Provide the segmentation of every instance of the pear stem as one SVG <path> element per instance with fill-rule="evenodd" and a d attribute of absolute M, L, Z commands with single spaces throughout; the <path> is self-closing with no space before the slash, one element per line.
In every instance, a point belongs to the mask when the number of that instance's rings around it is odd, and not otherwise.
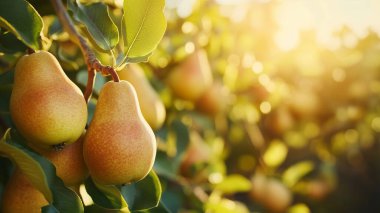
<path fill-rule="evenodd" d="M 62 25 L 67 32 L 71 35 L 70 37 L 74 42 L 78 44 L 84 56 L 88 69 L 88 79 L 86 89 L 84 96 L 87 103 L 91 96 L 93 88 L 95 76 L 95 71 L 101 72 L 103 74 L 110 74 L 113 80 L 113 81 L 117 82 L 121 81 L 117 73 L 113 67 L 104 65 L 96 58 L 95 54 L 88 44 L 86 40 L 80 34 L 76 29 L 75 26 L 67 12 L 66 9 L 61 0 L 50 0 Z"/>

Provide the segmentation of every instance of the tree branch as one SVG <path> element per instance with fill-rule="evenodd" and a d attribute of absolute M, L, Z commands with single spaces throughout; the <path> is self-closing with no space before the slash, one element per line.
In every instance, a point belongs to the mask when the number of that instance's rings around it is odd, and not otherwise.
<path fill-rule="evenodd" d="M 95 71 L 99 71 L 103 74 L 110 74 L 112 78 L 115 82 L 119 82 L 120 80 L 118 75 L 113 67 L 104 65 L 96 58 L 95 54 L 90 47 L 87 42 L 79 33 L 76 29 L 61 0 L 51 0 L 51 2 L 61 23 L 64 28 L 71 36 L 74 42 L 78 44 L 84 56 L 87 65 L 88 71 L 88 79 L 86 89 L 84 95 L 86 102 L 88 102 L 91 96 L 94 84 L 95 77 L 96 75 Z"/>

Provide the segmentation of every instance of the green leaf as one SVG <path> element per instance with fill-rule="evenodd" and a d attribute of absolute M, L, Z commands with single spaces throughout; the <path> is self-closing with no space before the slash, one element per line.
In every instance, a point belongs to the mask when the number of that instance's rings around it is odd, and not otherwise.
<path fill-rule="evenodd" d="M 265 152 L 263 156 L 263 159 L 267 166 L 274 167 L 276 167 L 280 165 L 286 158 L 288 152 L 288 148 L 287 147 L 283 142 L 278 140 L 275 140 L 271 142 L 269 146 Z"/>
<path fill-rule="evenodd" d="M 70 0 L 68 3 L 69 8 L 73 13 L 76 20 L 84 24 L 92 37 L 98 46 L 102 49 L 106 51 L 113 49 L 119 41 L 119 35 L 117 27 L 110 17 L 107 6 L 102 3 L 96 3 L 88 5 L 83 5 L 78 1 L 74 0 Z"/>
<path fill-rule="evenodd" d="M 124 11 L 124 15 L 123 19 L 125 27 L 122 32 L 125 37 L 124 39 L 126 51 L 125 51 L 127 58 L 134 58 L 148 55 L 150 53 L 155 49 L 162 38 L 166 29 L 166 20 L 163 11 L 165 4 L 165 0 L 125 0 L 123 5 Z"/>
<path fill-rule="evenodd" d="M 170 179 L 175 180 L 176 178 L 178 167 L 174 165 L 173 160 L 172 158 L 168 157 L 166 153 L 159 150 L 158 150 L 156 154 L 156 160 L 155 158 L 154 168 L 159 175 Z"/>
<path fill-rule="evenodd" d="M 43 207 L 41 212 L 44 213 L 59 213 L 59 211 L 52 205 L 47 205 L 49 206 L 45 206 Z"/>
<path fill-rule="evenodd" d="M 96 204 L 104 208 L 111 209 L 121 209 L 125 212 L 129 212 L 128 209 L 128 205 L 126 201 L 124 200 L 123 196 L 117 187 L 112 185 L 102 185 L 95 182 L 90 178 L 88 178 L 85 182 L 86 191 L 91 197 Z"/>
<path fill-rule="evenodd" d="M 219 191 L 227 194 L 231 194 L 239 192 L 245 192 L 250 190 L 251 188 L 251 182 L 247 179 L 244 177 L 240 175 L 231 175 L 227 177 L 226 177 L 223 181 L 215 186 L 215 189 Z"/>
<path fill-rule="evenodd" d="M 313 162 L 311 161 L 304 161 L 297 163 L 288 168 L 283 174 L 283 180 L 286 185 L 290 187 L 294 186 L 300 179 L 312 171 L 314 168 L 315 167 Z"/>
<path fill-rule="evenodd" d="M 26 50 L 27 48 L 21 41 L 16 38 L 16 36 L 11 33 L 7 32 L 0 32 L 0 52 L 2 53 L 9 54 L 13 54 L 18 52 L 22 52 Z"/>
<path fill-rule="evenodd" d="M 127 185 L 121 187 L 121 191 L 123 195 L 126 199 L 128 203 L 131 210 L 133 211 L 149 209 L 156 207 L 159 203 L 161 196 L 162 191 L 160 182 L 158 177 L 154 171 L 152 170 L 145 178 L 135 183 Z"/>
<path fill-rule="evenodd" d="M 35 9 L 27 1 L 23 0 L 0 0 L 0 26 L 5 28 L 11 32 L 26 45 L 35 50 L 41 49 L 41 42 L 40 37 L 43 26 L 43 22 L 41 17 Z"/>
<path fill-rule="evenodd" d="M 172 212 L 163 204 L 165 203 L 160 202 L 158 206 L 147 210 L 132 211 L 134 212 L 139 213 L 168 213 Z"/>
<path fill-rule="evenodd" d="M 68 188 L 66 188 L 62 180 L 56 176 L 56 171 L 54 165 L 48 160 L 36 153 L 25 145 L 25 140 L 14 130 L 8 129 L 6 133 L 0 142 L 0 154 L 12 160 L 22 172 L 26 176 L 33 186 L 43 193 L 47 201 L 51 204 L 60 212 L 83 212 L 83 207 L 80 199 L 76 193 Z"/>

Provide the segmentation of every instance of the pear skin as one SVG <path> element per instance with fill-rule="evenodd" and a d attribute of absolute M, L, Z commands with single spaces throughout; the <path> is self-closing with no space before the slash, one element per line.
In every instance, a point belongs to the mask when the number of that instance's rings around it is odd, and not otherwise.
<path fill-rule="evenodd" d="M 87 105 L 81 91 L 65 74 L 57 60 L 51 53 L 44 51 L 40 51 L 29 55 L 25 55 L 18 61 L 15 69 L 14 84 L 10 102 L 10 110 L 12 119 L 15 125 L 22 135 L 30 142 L 37 146 L 46 147 L 62 143 L 70 144 L 78 139 L 84 130 L 87 120 Z"/>
<path fill-rule="evenodd" d="M 141 112 L 136 92 L 133 86 L 128 82 L 123 80 L 119 82 L 107 82 L 103 87 L 100 92 L 93 119 L 90 124 L 86 134 L 83 148 L 84 158 L 92 178 L 97 182 L 101 184 L 110 185 L 126 184 L 143 179 L 152 169 L 155 158 L 157 146 L 155 136 L 152 129 L 145 120 Z"/>
<path fill-rule="evenodd" d="M 136 90 L 141 110 L 143 115 L 145 119 L 152 128 L 152 129 L 156 130 L 160 128 L 165 120 L 166 112 L 165 106 L 156 92 L 152 87 L 146 78 L 144 74 L 142 69 L 136 64 L 129 64 L 122 70 L 118 72 L 120 79 L 128 81 L 133 85 Z"/>
<path fill-rule="evenodd" d="M 43 156 L 50 160 L 56 168 L 56 173 L 58 177 L 60 177 L 66 186 L 76 186 L 83 182 L 88 176 L 88 170 L 85 164 L 83 156 L 83 143 L 85 134 L 83 133 L 81 137 L 74 143 L 66 146 L 61 150 L 50 149 L 50 150 L 43 149 L 30 145 L 31 147 Z"/>
<path fill-rule="evenodd" d="M 176 96 L 185 100 L 192 101 L 196 100 L 205 92 L 207 88 L 211 86 L 213 79 L 211 70 L 209 62 L 206 53 L 203 49 L 199 49 L 193 53 L 178 66 L 171 71 L 166 79 L 168 85 Z"/>
<path fill-rule="evenodd" d="M 0 209 L 2 213 L 19 213 L 23 212 L 34 213 L 40 213 L 43 206 L 48 205 L 48 202 L 40 191 L 37 190 L 17 168 L 10 178 L 5 188 L 1 205 Z"/>

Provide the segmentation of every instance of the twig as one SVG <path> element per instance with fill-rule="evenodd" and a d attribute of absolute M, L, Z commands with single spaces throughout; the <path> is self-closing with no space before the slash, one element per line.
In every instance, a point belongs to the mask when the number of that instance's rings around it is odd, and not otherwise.
<path fill-rule="evenodd" d="M 61 23 L 65 29 L 71 36 L 74 42 L 78 44 L 84 56 L 87 65 L 88 71 L 88 79 L 86 89 L 84 93 L 84 97 L 87 103 L 91 96 L 94 84 L 94 80 L 96 75 L 95 71 L 99 71 L 103 74 L 110 74 L 112 78 L 116 83 L 120 81 L 119 77 L 117 73 L 113 67 L 104 65 L 96 58 L 95 54 L 89 46 L 87 42 L 79 33 L 76 29 L 61 0 L 51 0 L 51 2 Z"/>

